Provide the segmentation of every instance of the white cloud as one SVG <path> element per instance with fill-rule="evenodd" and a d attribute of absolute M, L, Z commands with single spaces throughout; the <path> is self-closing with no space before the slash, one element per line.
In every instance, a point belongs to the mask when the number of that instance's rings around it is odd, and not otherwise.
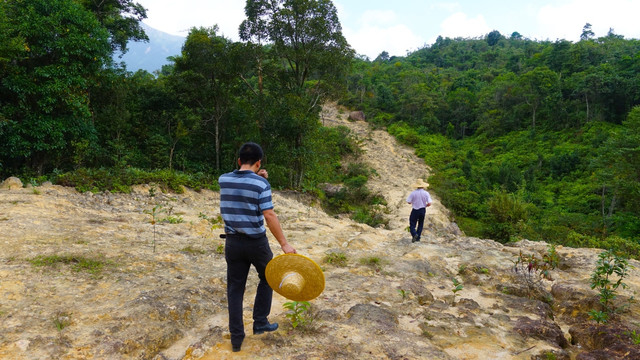
<path fill-rule="evenodd" d="M 386 51 L 393 56 L 405 56 L 408 51 L 416 50 L 416 47 L 422 45 L 424 42 L 419 36 L 415 35 L 409 27 L 401 23 L 400 17 L 393 10 L 366 10 L 356 19 L 352 22 L 358 28 L 354 30 L 352 27 L 343 26 L 343 34 L 351 46 L 355 49 L 358 54 L 362 54 L 367 56 L 371 59 L 375 59 L 382 51 Z"/>
<path fill-rule="evenodd" d="M 444 20 L 441 24 L 441 35 L 444 37 L 456 38 L 454 37 L 477 37 L 485 35 L 493 30 L 487 24 L 484 16 L 480 14 L 474 18 L 469 18 L 467 14 L 461 12 L 457 12 Z"/>
<path fill-rule="evenodd" d="M 572 0 L 566 3 L 558 5 L 548 5 L 541 8 L 537 15 L 541 39 L 547 39 L 551 40 L 562 39 L 573 41 L 578 41 L 583 27 L 587 22 L 591 24 L 596 37 L 605 36 L 612 27 L 616 34 L 623 35 L 627 38 L 638 38 L 640 34 L 640 29 L 637 25 L 637 16 L 640 12 L 640 2 L 635 0 L 609 0 L 605 2 L 598 0 Z"/>
<path fill-rule="evenodd" d="M 197 0 L 137 0 L 141 5 L 147 9 L 148 18 L 144 22 L 152 27 L 174 35 L 186 36 L 190 28 L 195 27 L 210 27 L 217 24 L 220 30 L 220 34 L 237 41 L 238 37 L 238 28 L 241 22 L 245 19 L 244 8 L 245 2 L 234 0 L 211 0 L 207 1 Z"/>
<path fill-rule="evenodd" d="M 393 56 L 405 56 L 408 51 L 412 51 L 417 49 L 416 47 L 424 44 L 423 40 L 412 32 L 407 26 L 400 24 L 385 27 L 369 25 L 360 27 L 357 31 L 344 28 L 343 33 L 351 46 L 355 49 L 357 53 L 366 55 L 372 60 L 376 58 L 382 51 L 386 51 Z"/>

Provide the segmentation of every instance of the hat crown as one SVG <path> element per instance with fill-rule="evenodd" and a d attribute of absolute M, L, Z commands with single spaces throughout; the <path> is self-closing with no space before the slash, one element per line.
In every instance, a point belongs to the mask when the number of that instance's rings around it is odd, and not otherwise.
<path fill-rule="evenodd" d="M 424 181 L 420 178 L 421 179 L 417 179 L 415 183 L 412 186 L 412 187 L 417 188 L 426 188 L 430 185 Z"/>
<path fill-rule="evenodd" d="M 305 283 L 303 276 L 296 272 L 289 272 L 284 275 L 279 287 L 283 291 L 288 294 L 299 294 L 304 287 Z"/>
<path fill-rule="evenodd" d="M 296 254 L 282 254 L 272 259 L 267 265 L 265 272 L 266 279 L 270 287 L 276 292 L 290 300 L 297 301 L 308 301 L 313 299 L 320 295 L 324 289 L 325 282 L 324 275 L 321 268 L 312 260 L 302 255 Z"/>

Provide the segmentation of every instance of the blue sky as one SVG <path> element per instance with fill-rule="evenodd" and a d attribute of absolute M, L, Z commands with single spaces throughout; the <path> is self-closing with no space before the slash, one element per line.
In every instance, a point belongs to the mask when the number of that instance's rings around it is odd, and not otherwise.
<path fill-rule="evenodd" d="M 564 39 L 577 42 L 585 24 L 590 23 L 596 36 L 605 36 L 610 28 L 626 38 L 640 38 L 640 22 L 636 19 L 640 13 L 640 0 L 482 0 L 434 1 L 402 0 L 334 0 L 346 39 L 358 54 L 366 55 L 372 59 L 383 51 L 401 56 L 430 44 L 440 35 L 444 37 L 482 37 L 494 29 L 507 36 L 516 31 L 530 39 L 551 40 Z M 245 0 L 136 0 L 148 10 L 145 23 L 154 28 L 176 35 L 187 36 L 189 27 L 218 25 L 223 35 L 238 41 L 237 28 L 244 19 Z"/>

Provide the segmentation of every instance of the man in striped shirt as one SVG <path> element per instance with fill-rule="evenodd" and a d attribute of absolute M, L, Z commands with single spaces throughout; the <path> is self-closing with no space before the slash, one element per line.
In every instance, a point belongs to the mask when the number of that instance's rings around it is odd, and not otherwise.
<path fill-rule="evenodd" d="M 270 313 L 272 300 L 272 290 L 265 279 L 265 268 L 273 256 L 266 234 L 265 222 L 270 231 L 279 243 L 284 253 L 296 253 L 295 249 L 287 242 L 274 209 L 267 170 L 261 168 L 263 152 L 260 146 L 254 143 L 246 143 L 240 148 L 238 162 L 240 169 L 221 175 L 219 179 L 220 191 L 220 211 L 225 224 L 226 241 L 225 246 L 225 257 L 227 264 L 227 295 L 232 348 L 234 352 L 240 351 L 245 336 L 243 318 L 243 299 L 248 273 L 252 264 L 260 276 L 253 309 L 253 334 L 260 334 L 266 331 L 275 331 L 278 327 L 277 323 L 270 324 L 267 318 Z"/>

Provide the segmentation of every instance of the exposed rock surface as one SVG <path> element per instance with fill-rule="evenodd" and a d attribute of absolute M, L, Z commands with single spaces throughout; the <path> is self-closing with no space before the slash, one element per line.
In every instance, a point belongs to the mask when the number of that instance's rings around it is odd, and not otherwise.
<path fill-rule="evenodd" d="M 524 240 L 506 247 L 494 241 L 463 236 L 435 195 L 435 204 L 427 210 L 426 224 L 421 243 L 412 243 L 406 230 L 410 208 L 404 201 L 417 177 L 427 178 L 430 169 L 407 148 L 400 145 L 383 130 L 371 130 L 365 122 L 344 120 L 335 107 L 326 107 L 322 117 L 328 126 L 345 125 L 363 142 L 364 158 L 379 174 L 370 181 L 371 190 L 385 195 L 389 229 L 375 229 L 346 219 L 329 216 L 298 193 L 284 192 L 274 194 L 276 210 L 291 244 L 301 253 L 315 259 L 325 270 L 326 286 L 324 293 L 312 302 L 317 319 L 307 331 L 292 328 L 282 305 L 288 301 L 275 293 L 271 319 L 281 324 L 279 331 L 256 336 L 248 333 L 240 353 L 232 353 L 227 328 L 224 257 L 219 253 L 221 229 L 212 224 L 219 211 L 219 193 L 207 191 L 165 195 L 150 185 L 136 187 L 131 194 L 85 193 L 49 184 L 32 189 L 12 187 L 0 190 L 0 359 L 452 359 L 600 359 L 607 355 L 634 354 L 633 331 L 640 334 L 640 307 L 634 301 L 618 318 L 625 323 L 603 328 L 609 337 L 599 337 L 585 313 L 597 304 L 597 293 L 588 286 L 600 250 L 557 247 L 562 267 L 552 271 L 554 281 L 543 281 L 542 298 L 529 299 L 521 281 L 511 270 L 519 251 L 541 257 L 548 244 Z M 640 286 L 639 262 L 629 261 L 634 266 L 616 302 L 622 306 Z M 245 298 L 245 326 L 251 329 L 251 307 L 258 276 L 251 272 Z M 328 253 L 344 254 L 348 263 L 343 267 L 322 261 Z M 163 207 L 154 230 L 149 212 L 160 203 Z M 453 277 L 463 283 L 464 288 L 453 296 Z M 368 266 L 361 259 L 380 259 L 378 266 Z M 272 239 L 274 254 L 282 253 Z"/>
<path fill-rule="evenodd" d="M 348 120 L 357 121 L 365 121 L 366 119 L 365 115 L 363 111 L 352 111 L 349 113 Z"/>

